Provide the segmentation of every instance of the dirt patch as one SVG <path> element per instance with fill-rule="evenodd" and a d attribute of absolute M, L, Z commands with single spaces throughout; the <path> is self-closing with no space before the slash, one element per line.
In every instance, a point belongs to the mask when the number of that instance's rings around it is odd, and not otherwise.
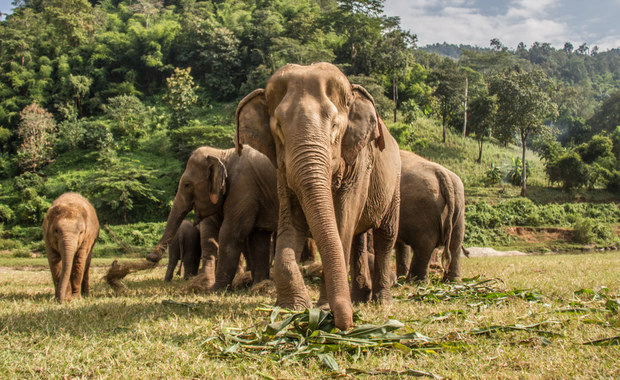
<path fill-rule="evenodd" d="M 567 228 L 547 227 L 507 227 L 505 230 L 506 233 L 528 243 L 537 243 L 548 241 L 572 241 L 573 235 L 573 231 Z"/>

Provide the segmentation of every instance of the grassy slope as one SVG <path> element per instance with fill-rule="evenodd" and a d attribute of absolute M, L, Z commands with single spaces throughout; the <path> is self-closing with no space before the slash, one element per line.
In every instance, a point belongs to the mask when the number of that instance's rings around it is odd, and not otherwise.
<path fill-rule="evenodd" d="M 234 377 L 315 378 L 329 376 L 330 372 L 314 358 L 299 362 L 279 362 L 266 356 L 221 358 L 217 355 L 226 344 L 206 341 L 226 328 L 247 328 L 268 319 L 268 315 L 254 310 L 263 303 L 272 304 L 275 298 L 246 291 L 225 294 L 197 295 L 187 293 L 181 280 L 163 284 L 164 266 L 150 272 L 133 275 L 125 281 L 130 290 L 122 296 L 114 296 L 101 279 L 105 268 L 95 267 L 91 275 L 91 297 L 64 305 L 53 303 L 49 271 L 45 267 L 29 268 L 31 259 L 10 262 L 0 259 L 0 341 L 4 342 L 0 355 L 0 373 L 7 378 L 58 378 L 62 377 L 145 378 L 230 378 Z M 504 281 L 506 289 L 533 289 L 545 295 L 543 302 L 530 303 L 514 298 L 502 302 L 477 305 L 461 298 L 437 303 L 407 300 L 407 295 L 417 289 L 409 285 L 393 289 L 394 303 L 390 306 L 369 304 L 356 307 L 362 319 L 370 323 L 382 323 L 391 317 L 400 320 L 410 329 L 445 342 L 461 342 L 464 348 L 410 356 L 392 348 L 363 354 L 356 362 L 349 355 L 335 354 L 341 368 L 386 369 L 397 370 L 416 369 L 449 378 L 618 378 L 620 374 L 617 364 L 620 358 L 617 346 L 600 347 L 581 345 L 586 341 L 617 335 L 618 315 L 604 310 L 573 314 L 555 312 L 569 304 L 574 292 L 582 288 L 597 290 L 602 286 L 609 288 L 609 295 L 620 293 L 620 279 L 617 275 L 620 253 L 491 258 L 464 260 L 464 276 L 483 274 L 487 278 L 499 277 Z M 562 335 L 550 336 L 529 331 L 497 332 L 479 335 L 472 334 L 473 330 L 495 325 L 532 324 L 544 321 L 558 322 L 542 328 Z M 197 303 L 196 308 L 162 304 L 165 299 Z M 436 318 L 437 313 L 463 310 L 465 314 Z M 315 301 L 318 296 L 318 287 L 312 284 L 310 293 Z M 586 298 L 581 300 L 589 307 L 600 304 Z"/>

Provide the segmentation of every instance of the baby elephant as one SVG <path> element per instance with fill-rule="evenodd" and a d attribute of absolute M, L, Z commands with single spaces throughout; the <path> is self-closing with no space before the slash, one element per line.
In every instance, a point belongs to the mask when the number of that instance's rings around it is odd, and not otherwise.
<path fill-rule="evenodd" d="M 91 204 L 80 194 L 70 192 L 60 195 L 52 204 L 45 216 L 42 227 L 47 256 L 50 267 L 55 288 L 55 297 L 58 302 L 62 303 L 74 297 L 79 299 L 80 295 L 87 296 L 89 292 L 89 269 L 94 245 L 99 233 L 99 224 L 95 210 Z"/>
<path fill-rule="evenodd" d="M 169 249 L 169 260 L 167 270 L 165 277 L 165 281 L 170 281 L 173 276 L 175 267 L 180 259 L 179 276 L 184 266 L 184 279 L 197 275 L 198 270 L 201 258 L 200 234 L 197 228 L 188 220 L 184 220 L 177 231 L 172 240 Z"/>

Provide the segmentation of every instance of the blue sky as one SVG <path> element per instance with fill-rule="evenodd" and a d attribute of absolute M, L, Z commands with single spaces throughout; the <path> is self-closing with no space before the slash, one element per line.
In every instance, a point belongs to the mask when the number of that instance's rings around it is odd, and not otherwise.
<path fill-rule="evenodd" d="M 534 42 L 548 42 L 559 48 L 563 47 L 565 42 L 570 42 L 576 47 L 585 42 L 591 47 L 597 45 L 601 51 L 620 47 L 620 0 L 386 0 L 385 7 L 386 14 L 401 17 L 401 27 L 410 31 L 418 36 L 418 46 L 444 42 L 489 47 L 490 38 L 498 38 L 505 45 L 514 49 L 519 42 L 523 42 L 529 47 Z"/>
<path fill-rule="evenodd" d="M 418 46 L 440 42 L 475 45 L 488 48 L 490 38 L 499 38 L 504 45 L 513 48 L 521 41 L 530 47 L 533 42 L 548 42 L 560 49 L 568 40 L 576 47 L 585 42 L 590 46 L 598 45 L 601 50 L 620 48 L 620 0 L 386 0 L 385 7 L 386 14 L 401 17 L 401 26 L 418 35 Z M 0 0 L 0 12 L 5 13 L 10 12 L 12 0 Z"/>

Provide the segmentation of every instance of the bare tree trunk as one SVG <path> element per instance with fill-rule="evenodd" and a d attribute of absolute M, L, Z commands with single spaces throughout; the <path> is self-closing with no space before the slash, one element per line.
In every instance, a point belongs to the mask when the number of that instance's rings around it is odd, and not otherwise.
<path fill-rule="evenodd" d="M 478 142 L 479 150 L 479 155 L 476 161 L 477 163 L 481 163 L 481 159 L 483 146 L 483 140 L 479 140 Z"/>
<path fill-rule="evenodd" d="M 393 84 L 393 93 L 394 105 L 393 118 L 393 122 L 397 122 L 397 114 L 398 94 L 398 80 L 396 74 L 397 73 L 394 73 Z"/>
<path fill-rule="evenodd" d="M 463 133 L 463 137 L 467 136 L 466 135 L 467 127 L 467 123 L 468 95 L 468 79 L 466 76 L 465 87 L 465 93 L 464 110 L 464 114 Z"/>
<path fill-rule="evenodd" d="M 526 161 L 525 157 L 526 151 L 526 144 L 527 134 L 521 133 L 522 147 L 522 183 L 521 196 L 526 196 L 526 183 L 527 179 L 526 166 Z"/>

